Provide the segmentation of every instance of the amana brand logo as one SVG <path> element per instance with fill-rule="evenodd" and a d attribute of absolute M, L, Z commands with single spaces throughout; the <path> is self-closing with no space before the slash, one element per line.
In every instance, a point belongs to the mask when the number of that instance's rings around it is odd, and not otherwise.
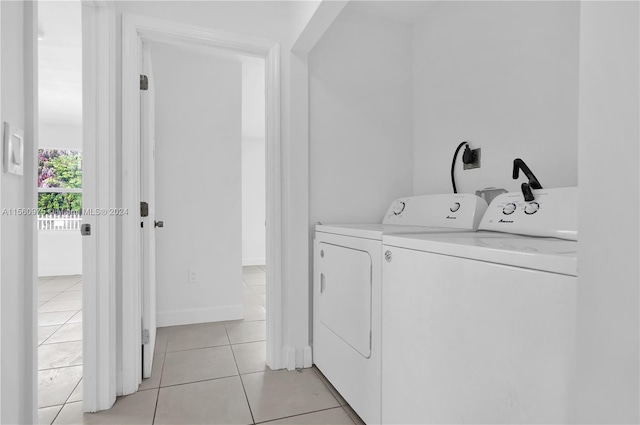
<path fill-rule="evenodd" d="M 457 217 L 453 216 L 449 216 L 449 215 L 445 217 L 448 219 L 457 219 Z"/>
<path fill-rule="evenodd" d="M 508 220 L 500 219 L 499 222 L 502 223 L 513 223 L 513 220 Z"/>

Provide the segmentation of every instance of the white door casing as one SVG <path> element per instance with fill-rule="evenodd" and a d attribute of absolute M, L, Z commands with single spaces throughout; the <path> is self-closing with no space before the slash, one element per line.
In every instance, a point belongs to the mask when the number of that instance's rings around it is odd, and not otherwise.
<path fill-rule="evenodd" d="M 155 99 L 154 82 L 149 45 L 143 43 L 142 66 L 143 75 L 147 77 L 148 88 L 140 91 L 140 115 L 141 125 L 140 129 L 141 153 L 141 199 L 148 204 L 148 217 L 141 218 L 142 224 L 142 258 L 143 262 L 142 271 L 142 310 L 143 354 L 142 377 L 147 378 L 151 376 L 156 336 L 156 242 L 155 234 L 156 230 L 155 162 Z"/>
<path fill-rule="evenodd" d="M 84 214 L 83 223 L 92 225 L 92 235 L 83 238 L 83 412 L 94 412 L 111 408 L 116 399 L 116 264 L 116 221 L 119 217 L 108 212 L 116 206 L 116 187 L 115 74 L 115 11 L 109 1 L 82 1 L 83 121 L 83 208 L 95 211 L 106 211 L 107 214 Z"/>
<path fill-rule="evenodd" d="M 279 44 L 268 40 L 225 32 L 215 32 L 208 29 L 164 21 L 145 16 L 123 14 L 122 23 L 122 207 L 134 212 L 139 211 L 141 181 L 140 158 L 140 109 L 139 80 L 144 42 L 160 42 L 176 44 L 209 46 L 241 54 L 265 58 L 266 102 L 267 212 L 267 364 L 273 369 L 283 368 L 281 271 L 282 263 L 282 231 L 280 124 L 280 59 Z M 137 391 L 142 375 L 140 356 L 141 337 L 140 320 L 142 316 L 141 248 L 140 218 L 135 214 L 123 217 L 122 225 L 122 318 L 120 330 L 122 334 L 120 373 L 117 386 L 119 394 L 124 395 Z"/>

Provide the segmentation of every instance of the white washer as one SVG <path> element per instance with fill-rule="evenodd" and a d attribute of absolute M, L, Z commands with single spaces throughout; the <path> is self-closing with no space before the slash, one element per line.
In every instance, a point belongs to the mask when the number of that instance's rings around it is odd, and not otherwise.
<path fill-rule="evenodd" d="M 391 204 L 381 224 L 316 225 L 314 245 L 314 307 L 313 360 L 317 366 L 364 421 L 369 424 L 380 423 L 381 371 L 380 341 L 381 335 L 381 311 L 382 237 L 389 234 L 426 233 L 437 233 L 475 230 L 487 206 L 484 200 L 474 195 L 464 194 L 428 195 L 397 199 Z"/>
<path fill-rule="evenodd" d="M 577 188 L 535 190 L 535 202 L 525 202 L 521 193 L 510 193 L 498 196 L 490 205 L 477 232 L 442 235 L 392 235 L 383 237 L 383 259 L 382 423 L 568 423 L 569 384 L 575 357 L 575 330 L 577 270 Z"/>

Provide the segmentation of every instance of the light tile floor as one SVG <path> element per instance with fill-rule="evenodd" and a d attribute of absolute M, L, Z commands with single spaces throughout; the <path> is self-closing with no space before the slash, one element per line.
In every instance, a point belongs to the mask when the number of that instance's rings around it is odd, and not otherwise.
<path fill-rule="evenodd" d="M 51 423 L 66 402 L 82 401 L 82 388 L 81 384 L 82 374 L 82 275 L 70 276 L 44 277 L 39 278 L 38 291 L 38 391 L 39 414 L 47 423 Z"/>
<path fill-rule="evenodd" d="M 112 409 L 94 414 L 83 414 L 77 388 L 81 394 L 80 367 L 75 365 L 78 361 L 72 354 L 72 347 L 65 347 L 63 358 L 71 365 L 41 371 L 53 374 L 67 373 L 56 382 L 76 382 L 75 389 L 58 392 L 70 394 L 64 403 L 54 405 L 40 404 L 40 424 L 243 424 L 266 423 L 291 424 L 361 424 L 363 423 L 321 373 L 316 368 L 291 371 L 270 371 L 265 364 L 265 275 L 263 266 L 252 266 L 243 268 L 243 289 L 245 304 L 245 320 L 170 327 L 158 329 L 152 376 L 144 380 L 137 393 L 124 397 L 119 397 Z M 44 345 L 59 332 L 54 341 L 65 339 L 65 335 L 77 335 L 77 329 L 72 327 L 62 328 L 75 314 L 56 329 L 42 329 Z M 42 380 L 55 387 L 54 380 L 47 381 L 43 375 Z"/>

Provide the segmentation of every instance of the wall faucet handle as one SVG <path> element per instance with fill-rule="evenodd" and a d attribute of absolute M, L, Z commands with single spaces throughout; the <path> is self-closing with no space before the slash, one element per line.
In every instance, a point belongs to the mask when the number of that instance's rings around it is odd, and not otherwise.
<path fill-rule="evenodd" d="M 516 158 L 513 163 L 513 171 L 512 175 L 513 179 L 519 179 L 519 174 L 520 168 L 529 180 L 528 186 L 529 185 L 531 189 L 542 189 L 542 187 L 538 180 L 523 160 L 519 158 Z"/>
<path fill-rule="evenodd" d="M 526 183 L 522 183 L 521 188 L 522 192 L 524 196 L 524 200 L 527 202 L 530 202 L 535 200 L 530 184 Z"/>

